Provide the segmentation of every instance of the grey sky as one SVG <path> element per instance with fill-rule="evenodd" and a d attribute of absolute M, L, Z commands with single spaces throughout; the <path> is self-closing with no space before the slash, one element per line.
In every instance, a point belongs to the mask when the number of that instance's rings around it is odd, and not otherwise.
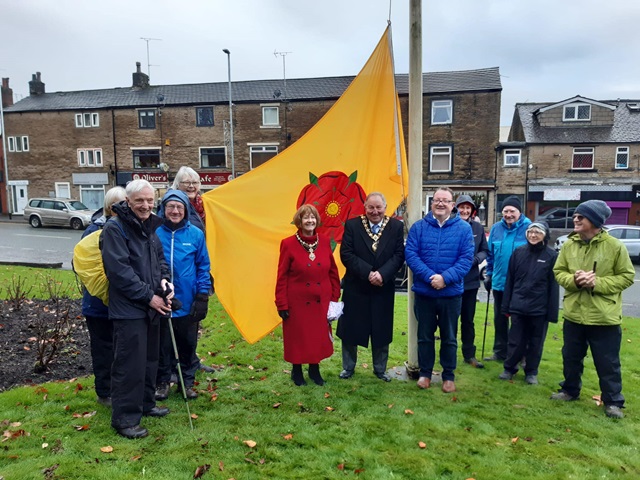
<path fill-rule="evenodd" d="M 275 57 L 273 52 L 292 52 L 286 55 L 286 78 L 356 75 L 373 50 L 385 28 L 389 14 L 389 0 L 160 0 L 0 0 L 0 31 L 4 32 L 0 52 L 0 76 L 9 78 L 17 100 L 27 95 L 30 75 L 40 70 L 48 92 L 123 87 L 130 85 L 136 60 L 147 70 L 146 44 L 140 37 L 162 38 L 151 42 L 151 84 L 173 84 L 227 81 L 227 58 L 222 49 L 230 49 L 233 81 L 283 78 L 282 57 Z M 578 94 L 595 99 L 640 98 L 640 61 L 640 36 L 635 35 L 640 18 L 640 1 L 618 0 L 423 0 L 423 71 L 442 71 L 500 66 L 503 87 L 501 125 L 510 125 L 515 102 L 559 101 Z M 392 0 L 391 13 L 396 73 L 408 73 L 409 0 Z"/>

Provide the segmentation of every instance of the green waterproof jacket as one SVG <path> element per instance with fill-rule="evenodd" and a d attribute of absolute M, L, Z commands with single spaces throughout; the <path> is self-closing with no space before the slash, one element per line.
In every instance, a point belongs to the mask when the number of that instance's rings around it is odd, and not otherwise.
<path fill-rule="evenodd" d="M 618 325 L 622 323 L 622 292 L 634 283 L 635 270 L 626 248 L 619 240 L 608 234 L 605 230 L 601 230 L 589 243 L 583 241 L 577 233 L 571 233 L 563 246 L 553 269 L 557 281 L 565 290 L 563 305 L 563 318 L 575 323 L 589 325 Z M 595 267 L 596 278 L 595 289 L 579 288 L 574 281 L 574 274 L 577 270 L 590 271 Z"/>

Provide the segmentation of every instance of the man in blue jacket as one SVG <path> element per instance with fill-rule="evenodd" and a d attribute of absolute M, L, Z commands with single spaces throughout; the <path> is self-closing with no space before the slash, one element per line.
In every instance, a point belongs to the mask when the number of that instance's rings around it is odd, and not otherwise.
<path fill-rule="evenodd" d="M 186 398 L 197 398 L 197 393 L 194 388 L 195 375 L 200 363 L 196 353 L 199 321 L 206 317 L 208 305 L 208 293 L 211 287 L 210 273 L 210 263 L 204 233 L 198 228 L 190 223 L 189 200 L 186 194 L 179 190 L 169 190 L 164 196 L 161 202 L 165 218 L 163 224 L 155 231 L 161 241 L 171 274 L 171 281 L 175 287 L 175 295 L 182 307 L 172 313 L 172 320 L 181 370 L 185 387 Z M 160 328 L 160 354 L 157 378 L 156 400 L 163 400 L 168 397 L 173 357 L 175 359 L 168 322 L 162 321 Z"/>
<path fill-rule="evenodd" d="M 475 247 L 471 228 L 468 223 L 453 212 L 454 203 L 452 189 L 441 187 L 436 190 L 432 203 L 431 210 L 424 219 L 415 223 L 411 228 L 406 242 L 405 255 L 407 265 L 412 269 L 414 282 L 412 289 L 415 294 L 414 310 L 418 321 L 418 360 L 420 372 L 418 387 L 425 389 L 430 387 L 432 373 L 435 361 L 435 330 L 439 328 L 441 341 L 440 360 L 442 368 L 443 392 L 450 393 L 455 391 L 454 374 L 457 358 L 457 322 L 461 309 L 461 301 L 464 288 L 464 278 L 472 267 Z"/>

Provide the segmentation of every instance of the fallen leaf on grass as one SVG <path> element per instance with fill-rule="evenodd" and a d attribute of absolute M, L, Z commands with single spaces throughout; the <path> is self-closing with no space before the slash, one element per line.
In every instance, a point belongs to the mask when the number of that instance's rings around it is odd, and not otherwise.
<path fill-rule="evenodd" d="M 113 447 L 111 446 L 105 446 L 100 448 L 101 452 L 105 453 L 109 453 L 113 452 Z"/>
<path fill-rule="evenodd" d="M 291 440 L 293 438 L 293 434 L 285 434 L 287 435 L 282 435 L 285 440 Z"/>
<path fill-rule="evenodd" d="M 43 449 L 47 448 L 49 445 L 48 443 L 43 443 L 42 446 Z"/>
<path fill-rule="evenodd" d="M 75 413 L 72 414 L 73 418 L 89 418 L 95 415 L 96 415 L 97 411 L 92 411 L 94 412 Z"/>
<path fill-rule="evenodd" d="M 251 440 L 245 440 L 243 443 L 247 445 L 248 447 L 253 448 L 258 444 L 255 441 Z"/>
<path fill-rule="evenodd" d="M 408 415 L 413 415 L 414 413 L 413 411 L 409 409 L 405 409 L 404 413 Z"/>
<path fill-rule="evenodd" d="M 216 401 L 218 399 L 218 395 L 219 394 L 215 393 L 211 395 L 210 400 L 212 402 Z"/>
<path fill-rule="evenodd" d="M 511 443 L 514 444 L 518 442 L 519 438 L 520 437 L 513 437 L 515 438 L 511 438 Z"/>
<path fill-rule="evenodd" d="M 84 431 L 89 429 L 90 428 L 88 424 L 84 424 L 86 425 L 74 425 L 74 428 L 78 431 Z"/>
<path fill-rule="evenodd" d="M 359 474 L 365 471 L 365 469 L 363 468 L 358 468 L 360 469 L 355 469 L 354 472 L 355 474 Z"/>
<path fill-rule="evenodd" d="M 194 413 L 192 415 L 191 413 L 191 418 L 193 419 L 197 419 L 198 417 L 198 415 Z"/>
<path fill-rule="evenodd" d="M 602 403 L 601 396 L 600 395 L 596 395 L 592 396 L 592 398 L 596 403 L 596 406 L 602 406 L 603 402 Z"/>
<path fill-rule="evenodd" d="M 332 411 L 336 410 L 334 408 L 330 406 L 326 406 L 324 410 L 327 411 Z"/>
<path fill-rule="evenodd" d="M 454 396 L 451 397 L 450 401 L 453 402 L 458 402 L 458 397 L 454 395 Z"/>
<path fill-rule="evenodd" d="M 424 449 L 427 447 L 426 443 L 425 443 L 421 441 L 419 442 L 418 443 L 419 448 Z"/>
<path fill-rule="evenodd" d="M 207 464 L 199 466 L 196 469 L 193 477 L 194 479 L 201 478 L 203 474 L 207 472 L 210 468 L 210 464 Z"/>
<path fill-rule="evenodd" d="M 388 404 L 388 408 L 390 409 L 393 408 L 394 404 Z"/>
<path fill-rule="evenodd" d="M 78 377 L 75 377 L 71 379 L 67 382 L 69 383 L 73 383 L 76 382 L 77 378 Z"/>
<path fill-rule="evenodd" d="M 551 444 L 559 443 L 559 440 L 553 438 L 549 438 L 551 439 L 548 439 L 548 443 Z"/>
<path fill-rule="evenodd" d="M 221 461 L 219 461 L 219 466 L 218 464 L 219 471 L 224 471 L 224 463 Z"/>
<path fill-rule="evenodd" d="M 9 426 L 14 427 L 18 427 L 22 425 L 21 422 L 11 422 L 9 425 Z"/>
<path fill-rule="evenodd" d="M 30 433 L 29 433 L 22 429 L 15 431 L 11 431 L 7 430 L 3 432 L 2 437 L 3 437 L 1 441 L 4 442 L 10 439 L 19 438 L 17 437 L 26 436 L 30 436 Z"/>
<path fill-rule="evenodd" d="M 275 409 L 279 408 L 282 404 L 281 402 L 278 402 L 272 405 L 274 406 L 271 406 Z"/>
<path fill-rule="evenodd" d="M 344 463 L 339 464 L 337 466 L 338 470 L 342 470 L 340 471 L 344 470 L 345 466 Z"/>
<path fill-rule="evenodd" d="M 138 461 L 142 456 L 140 455 L 138 455 L 133 457 L 129 460 L 134 461 Z"/>
<path fill-rule="evenodd" d="M 83 386 L 79 383 L 77 383 L 75 388 L 74 393 L 78 393 L 79 391 L 83 390 Z"/>
<path fill-rule="evenodd" d="M 330 398 L 330 394 L 329 392 L 325 392 L 324 394 L 324 398 Z"/>

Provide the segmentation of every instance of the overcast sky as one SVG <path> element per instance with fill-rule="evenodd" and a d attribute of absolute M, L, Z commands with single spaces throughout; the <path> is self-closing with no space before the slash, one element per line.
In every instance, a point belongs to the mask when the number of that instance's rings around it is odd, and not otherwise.
<path fill-rule="evenodd" d="M 161 39 L 149 41 L 152 85 L 227 81 L 227 57 L 221 49 L 231 50 L 232 80 L 276 79 L 284 77 L 282 56 L 274 56 L 274 51 L 286 53 L 286 78 L 356 75 L 370 55 L 388 23 L 390 0 L 83 0 L 0 0 L 0 76 L 9 78 L 17 101 L 28 94 L 28 82 L 35 71 L 41 71 L 47 92 L 97 89 L 130 86 L 136 60 L 147 70 L 147 43 L 139 37 Z M 424 72 L 500 67 L 503 87 L 501 125 L 510 125 L 515 102 L 561 101 L 578 94 L 595 99 L 640 99 L 640 35 L 636 35 L 640 19 L 640 1 L 626 0 L 423 0 L 423 68 Z M 392 0 L 391 15 L 396 73 L 408 73 L 409 0 Z"/>

